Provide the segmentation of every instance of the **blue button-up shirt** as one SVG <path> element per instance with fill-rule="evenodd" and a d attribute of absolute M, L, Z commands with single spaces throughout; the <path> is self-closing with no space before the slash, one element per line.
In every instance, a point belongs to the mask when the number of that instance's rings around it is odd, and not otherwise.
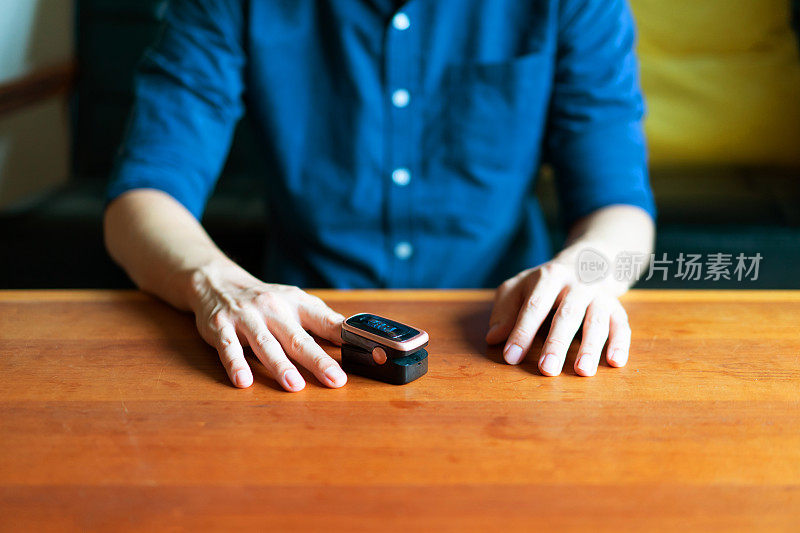
<path fill-rule="evenodd" d="M 270 172 L 265 176 L 270 230 L 269 253 L 262 276 L 266 281 L 309 286 L 362 287 L 488 287 L 522 270 L 546 261 L 552 255 L 543 217 L 533 191 L 542 158 L 553 163 L 565 224 L 605 206 L 626 203 L 653 212 L 642 126 L 643 107 L 634 52 L 634 24 L 625 0 L 324 0 L 172 0 L 161 37 L 144 58 L 137 78 L 135 107 L 109 190 L 109 200 L 135 187 L 165 190 L 199 218 L 227 156 L 235 126 L 245 109 L 257 127 Z"/>

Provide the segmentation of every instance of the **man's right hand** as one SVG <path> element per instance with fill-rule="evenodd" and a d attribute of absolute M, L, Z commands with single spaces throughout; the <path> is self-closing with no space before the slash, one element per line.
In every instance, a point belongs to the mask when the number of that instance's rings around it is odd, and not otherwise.
<path fill-rule="evenodd" d="M 340 330 L 344 317 L 332 310 L 320 299 L 292 286 L 263 283 L 233 263 L 222 262 L 201 268 L 191 273 L 189 304 L 195 315 L 198 330 L 205 341 L 216 349 L 230 379 L 235 386 L 245 388 L 253 384 L 253 374 L 244 356 L 243 346 L 249 345 L 274 379 L 287 391 L 296 392 L 304 388 L 305 382 L 290 358 L 312 372 L 326 386 L 336 388 L 343 386 L 348 379 L 337 362 L 325 353 L 306 330 L 337 344 L 341 344 Z"/>

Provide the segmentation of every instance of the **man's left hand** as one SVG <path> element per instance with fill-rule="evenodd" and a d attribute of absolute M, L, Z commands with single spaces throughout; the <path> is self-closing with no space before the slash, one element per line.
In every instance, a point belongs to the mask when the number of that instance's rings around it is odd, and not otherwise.
<path fill-rule="evenodd" d="M 548 335 L 538 359 L 538 368 L 544 376 L 556 376 L 561 373 L 571 342 L 583 323 L 583 331 L 580 346 L 574 367 L 577 374 L 583 376 L 594 376 L 607 340 L 606 359 L 612 367 L 623 367 L 628 359 L 631 337 L 627 314 L 617 298 L 628 288 L 611 280 L 592 284 L 582 283 L 578 278 L 574 262 L 554 260 L 538 267 L 527 270 L 505 281 L 497 290 L 486 341 L 492 345 L 507 340 L 502 354 L 507 363 L 514 365 L 520 363 L 529 353 L 535 336 L 542 326 L 551 310 L 556 309 Z"/>

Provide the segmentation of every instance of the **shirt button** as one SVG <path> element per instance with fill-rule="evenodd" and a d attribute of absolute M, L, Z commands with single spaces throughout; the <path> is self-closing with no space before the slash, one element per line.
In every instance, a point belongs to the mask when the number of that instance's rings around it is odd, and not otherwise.
<path fill-rule="evenodd" d="M 411 244 L 407 242 L 404 241 L 397 243 L 394 249 L 394 253 L 397 258 L 401 260 L 406 260 L 410 258 L 413 253 L 413 248 Z"/>
<path fill-rule="evenodd" d="M 407 30 L 410 26 L 410 21 L 408 16 L 404 12 L 399 12 L 392 18 L 392 23 L 395 29 L 402 31 Z"/>
<path fill-rule="evenodd" d="M 395 184 L 402 187 L 407 185 L 410 181 L 411 177 L 410 173 L 408 169 L 402 168 L 398 168 L 392 172 L 392 179 Z"/>
<path fill-rule="evenodd" d="M 409 103 L 410 99 L 410 95 L 408 91 L 404 89 L 397 89 L 392 95 L 392 102 L 397 108 L 402 108 L 406 107 Z"/>

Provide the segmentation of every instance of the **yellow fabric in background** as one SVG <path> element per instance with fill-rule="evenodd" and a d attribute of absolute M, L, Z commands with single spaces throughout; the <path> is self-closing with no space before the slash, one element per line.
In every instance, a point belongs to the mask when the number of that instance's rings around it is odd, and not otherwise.
<path fill-rule="evenodd" d="M 630 0 L 638 25 L 643 87 L 647 98 L 648 112 L 646 127 L 653 165 L 718 164 L 800 166 L 800 52 L 796 35 L 790 25 L 789 0 Z"/>

